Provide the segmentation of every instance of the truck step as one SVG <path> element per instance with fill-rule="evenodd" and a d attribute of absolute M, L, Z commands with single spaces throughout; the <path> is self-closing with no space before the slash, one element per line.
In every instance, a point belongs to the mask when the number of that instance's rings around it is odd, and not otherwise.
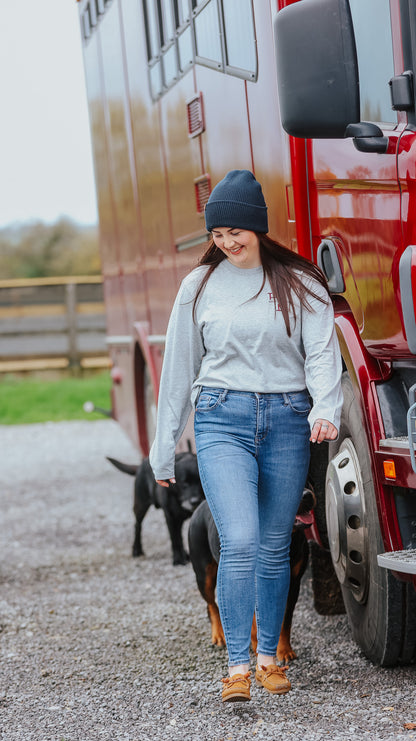
<path fill-rule="evenodd" d="M 416 549 L 408 549 L 406 550 L 396 551 L 383 553 L 377 556 L 378 565 L 383 568 L 385 568 L 399 572 L 412 574 L 416 574 Z"/>
<path fill-rule="evenodd" d="M 396 448 L 409 449 L 409 440 L 407 436 L 401 436 L 399 437 L 393 437 L 379 440 L 379 448 L 382 449 Z"/>

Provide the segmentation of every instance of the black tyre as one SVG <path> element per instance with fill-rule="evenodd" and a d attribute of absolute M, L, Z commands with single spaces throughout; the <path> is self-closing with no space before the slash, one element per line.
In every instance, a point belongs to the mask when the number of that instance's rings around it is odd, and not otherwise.
<path fill-rule="evenodd" d="M 335 573 L 330 552 L 321 548 L 316 542 L 310 542 L 310 554 L 312 581 L 312 586 L 314 601 L 314 607 L 317 613 L 321 615 L 334 615 L 343 614 L 346 612 L 343 600 L 341 588 Z"/>
<path fill-rule="evenodd" d="M 322 542 L 323 548 L 313 541 L 310 542 L 310 557 L 312 581 L 312 586 L 315 610 L 321 615 L 332 615 L 346 613 L 340 585 L 333 566 L 327 535 L 325 507 L 325 489 L 326 473 L 328 465 L 328 444 L 318 445 L 311 445 L 311 460 L 308 479 L 314 491 L 316 498 L 316 504 L 314 511 L 316 523 Z"/>
<path fill-rule="evenodd" d="M 412 585 L 396 580 L 389 570 L 378 567 L 377 554 L 384 551 L 377 511 L 369 450 L 360 406 L 357 400 L 348 374 L 344 373 L 342 380 L 344 400 L 339 439 L 329 445 L 329 462 L 326 480 L 326 510 L 329 545 L 335 570 L 342 587 L 343 598 L 354 638 L 364 653 L 373 663 L 383 666 L 392 666 L 398 663 L 408 663 L 416 658 L 416 594 Z"/>

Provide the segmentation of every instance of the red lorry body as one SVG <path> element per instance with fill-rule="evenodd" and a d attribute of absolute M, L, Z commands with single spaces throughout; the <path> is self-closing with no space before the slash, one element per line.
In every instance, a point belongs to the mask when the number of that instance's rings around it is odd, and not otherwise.
<path fill-rule="evenodd" d="M 385 113 L 384 91 L 374 105 L 365 97 L 372 88 L 372 64 L 376 67 L 379 49 L 369 50 L 366 34 L 379 37 L 383 63 L 399 81 L 416 54 L 406 19 L 412 17 L 411 0 L 358 0 L 309 0 L 102 0 L 79 0 L 97 189 L 109 349 L 113 364 L 113 414 L 146 456 L 154 430 L 154 418 L 167 322 L 180 279 L 195 266 L 207 240 L 202 210 L 212 188 L 230 168 L 250 168 L 262 184 L 269 210 L 270 233 L 286 246 L 321 264 L 320 251 L 327 246 L 340 271 L 343 290 L 333 290 L 337 329 L 345 370 L 359 414 L 370 474 L 365 477 L 359 463 L 355 465 L 356 486 L 366 489 L 354 514 L 338 515 L 335 531 L 317 516 L 316 540 L 331 552 L 355 637 L 372 661 L 387 665 L 416 659 L 415 638 L 399 638 L 403 647 L 389 653 L 395 622 L 416 603 L 412 583 L 416 569 L 416 478 L 412 440 L 408 440 L 405 417 L 406 395 L 416 380 L 416 351 L 406 334 L 416 301 L 416 222 L 415 199 L 416 129 L 413 108 Z M 385 140 L 385 152 L 358 151 L 352 138 L 315 138 L 291 136 L 282 126 L 279 103 L 279 69 L 275 59 L 276 16 L 297 10 L 297 25 L 302 25 L 302 4 L 317 2 L 317 13 L 340 3 L 354 21 L 364 111 L 368 121 L 372 112 Z M 389 619 L 390 604 L 382 606 L 383 579 L 401 589 L 401 608 Z M 325 489 L 340 486 L 338 473 L 324 475 L 326 467 L 340 450 L 331 451 L 318 481 L 325 509 Z M 377 565 L 381 542 L 386 553 L 407 550 L 406 558 L 386 570 Z M 403 255 L 408 248 L 411 297 L 406 299 L 407 325 L 403 316 Z M 363 624 L 375 609 L 383 613 L 374 637 Z M 336 492 L 326 515 L 331 519 L 345 496 Z M 375 29 L 367 28 L 364 15 L 374 11 Z M 379 534 L 374 558 L 371 531 L 373 524 Z M 413 617 L 405 636 L 416 634 Z M 353 554 L 351 569 L 341 563 Z M 389 76 L 381 81 L 388 91 Z"/>

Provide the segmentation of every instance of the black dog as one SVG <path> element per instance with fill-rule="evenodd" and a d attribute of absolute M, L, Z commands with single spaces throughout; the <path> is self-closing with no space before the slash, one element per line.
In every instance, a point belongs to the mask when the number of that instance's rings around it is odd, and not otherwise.
<path fill-rule="evenodd" d="M 199 476 L 196 455 L 189 451 L 177 454 L 175 458 L 175 472 L 176 484 L 170 484 L 168 489 L 156 483 L 148 458 L 144 459 L 141 465 L 136 466 L 122 463 L 112 458 L 107 458 L 114 466 L 123 472 L 135 476 L 134 497 L 134 513 L 136 517 L 135 532 L 132 554 L 135 558 L 143 554 L 141 539 L 141 532 L 142 522 L 149 508 L 152 504 L 157 508 L 161 508 L 164 513 L 171 540 L 173 556 L 173 565 L 186 564 L 189 558 L 183 546 L 182 531 L 183 522 L 190 517 L 196 508 L 203 500 L 204 496 Z"/>
<path fill-rule="evenodd" d="M 190 557 L 200 593 L 207 603 L 208 613 L 211 624 L 211 635 L 212 643 L 219 646 L 226 646 L 218 608 L 215 599 L 216 580 L 220 553 L 220 547 L 218 535 L 208 504 L 205 500 L 197 508 L 190 521 L 188 535 Z M 315 503 L 315 497 L 311 489 L 305 488 L 293 529 L 290 553 L 291 578 L 285 613 L 277 651 L 277 658 L 279 662 L 285 663 L 296 658 L 296 654 L 291 647 L 290 640 L 291 627 L 294 609 L 299 595 L 301 579 L 307 567 L 309 551 L 305 531 L 312 523 L 313 519 L 311 511 Z M 257 631 L 254 617 L 251 637 L 252 647 L 255 652 L 257 645 Z"/>

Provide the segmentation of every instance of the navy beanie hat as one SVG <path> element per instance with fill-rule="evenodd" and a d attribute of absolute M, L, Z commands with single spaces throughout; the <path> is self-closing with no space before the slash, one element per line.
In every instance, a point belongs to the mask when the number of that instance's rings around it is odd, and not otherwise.
<path fill-rule="evenodd" d="M 216 185 L 211 194 L 205 207 L 205 217 L 206 227 L 208 232 L 217 227 L 234 227 L 262 233 L 268 233 L 268 224 L 267 209 L 260 184 L 249 170 L 232 170 Z"/>

